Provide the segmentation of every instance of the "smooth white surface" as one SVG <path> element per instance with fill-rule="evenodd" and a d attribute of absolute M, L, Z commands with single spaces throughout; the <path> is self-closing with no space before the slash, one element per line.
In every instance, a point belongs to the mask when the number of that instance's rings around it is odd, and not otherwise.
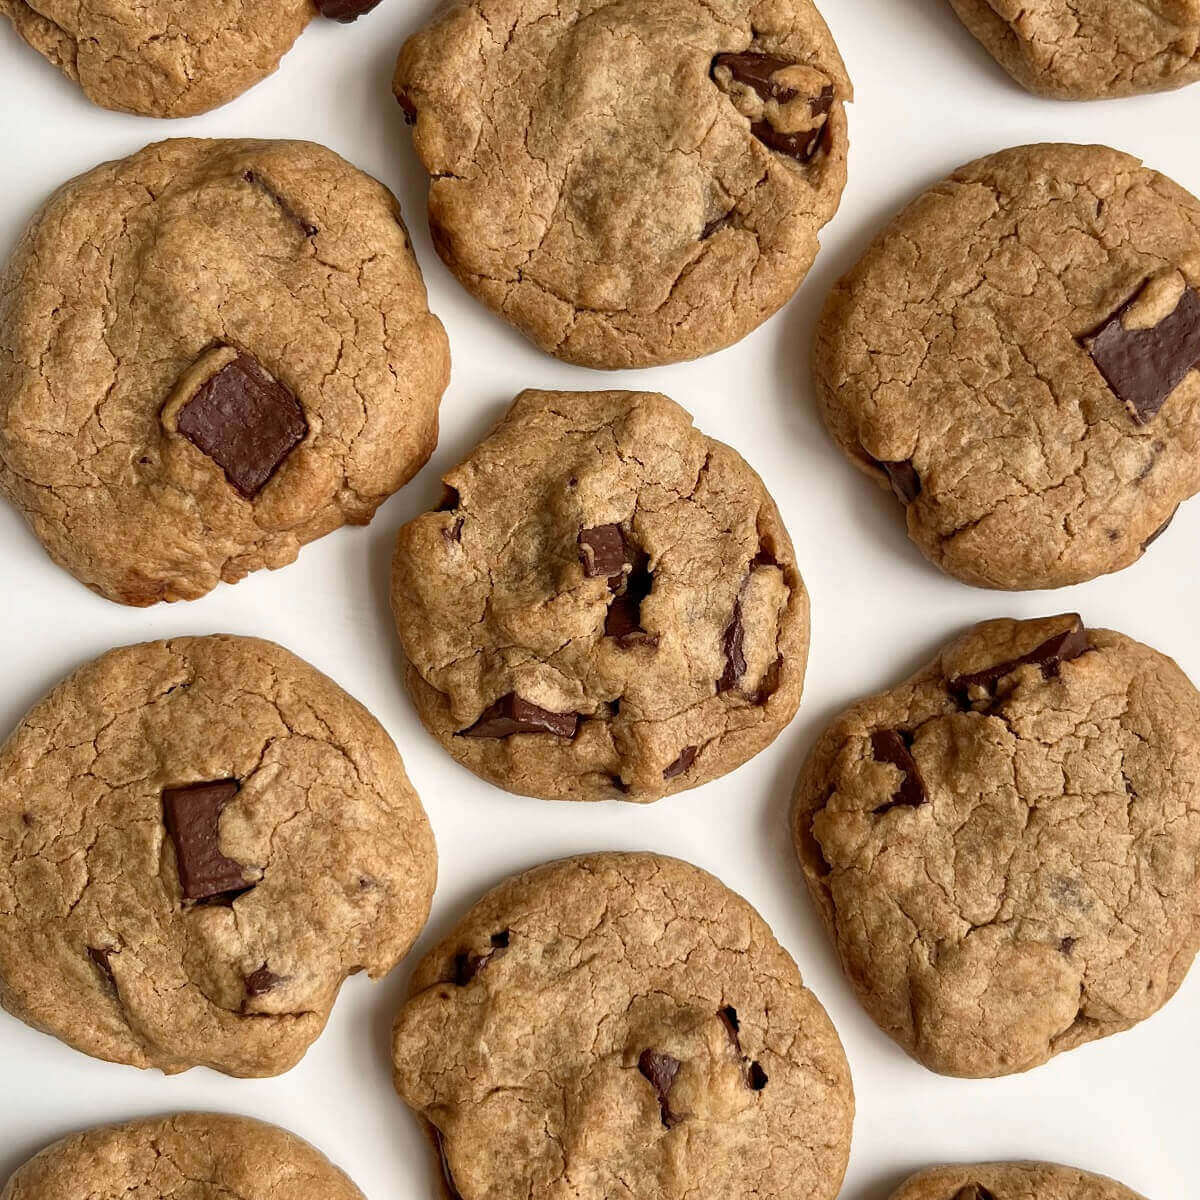
<path fill-rule="evenodd" d="M 790 790 L 801 760 L 825 721 L 853 698 L 901 679 L 964 625 L 986 617 L 1080 610 L 1089 624 L 1114 627 L 1167 651 L 1200 680 L 1199 502 L 1182 508 L 1171 529 L 1133 569 L 1059 594 L 978 592 L 939 574 L 904 537 L 898 507 L 851 468 L 824 434 L 814 409 L 806 359 L 813 325 L 826 291 L 902 203 L 964 161 L 1006 146 L 1035 141 L 1100 141 L 1129 151 L 1200 193 L 1200 89 L 1085 106 L 1036 99 L 1015 88 L 958 23 L 944 0 L 824 0 L 823 7 L 858 89 L 851 115 L 850 185 L 813 272 L 793 303 L 741 345 L 691 365 L 604 375 L 545 358 L 461 291 L 432 251 L 425 223 L 425 184 L 389 86 L 396 50 L 430 11 L 424 0 L 390 0 L 351 28 L 316 20 L 270 79 L 221 110 L 190 121 L 157 121 L 101 111 L 0 24 L 0 253 L 6 256 L 32 212 L 61 181 L 168 135 L 296 137 L 325 142 L 399 194 L 436 311 L 449 331 L 454 364 L 439 449 L 423 474 L 382 509 L 369 530 L 342 530 L 305 549 L 296 565 L 220 589 L 195 603 L 135 611 L 98 599 L 51 563 L 16 514 L 0 504 L 0 725 L 6 730 L 65 673 L 111 646 L 173 635 L 225 631 L 271 637 L 316 664 L 367 705 L 395 737 L 438 835 L 441 883 L 419 952 L 445 933 L 480 892 L 511 872 L 560 855 L 609 848 L 651 848 L 710 868 L 759 907 L 834 1018 L 851 1062 L 859 1104 L 846 1200 L 882 1200 L 908 1171 L 941 1160 L 1025 1157 L 1065 1161 L 1116 1176 L 1154 1200 L 1195 1197 L 1200 1171 L 1197 1106 L 1199 968 L 1167 1009 L 1135 1030 L 1062 1056 L 1037 1071 L 993 1082 L 940 1079 L 907 1058 L 857 1007 L 805 895 L 784 825 Z M 813 601 L 813 648 L 804 705 L 774 747 L 728 778 L 651 806 L 554 804 L 506 795 L 458 768 L 422 730 L 402 688 L 386 590 L 394 529 L 438 498 L 440 472 L 458 462 L 523 386 L 661 389 L 693 412 L 700 428 L 736 446 L 764 477 L 784 512 Z M 34 1150 L 70 1130 L 111 1119 L 190 1108 L 236 1111 L 274 1121 L 312 1140 L 343 1166 L 372 1200 L 414 1200 L 434 1195 L 430 1159 L 415 1124 L 390 1087 L 387 1033 L 415 955 L 381 984 L 350 980 L 323 1035 L 296 1069 L 279 1079 L 239 1082 L 202 1069 L 171 1078 L 92 1060 L 0 1013 L 0 1180 Z"/>

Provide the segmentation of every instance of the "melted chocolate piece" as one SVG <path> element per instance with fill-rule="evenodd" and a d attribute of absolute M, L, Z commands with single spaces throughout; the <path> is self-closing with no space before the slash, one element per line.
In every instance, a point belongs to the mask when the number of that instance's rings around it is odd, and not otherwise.
<path fill-rule="evenodd" d="M 639 551 L 633 554 L 633 564 L 628 576 L 610 576 L 609 584 L 616 592 L 608 607 L 605 624 L 605 636 L 616 638 L 622 649 L 638 645 L 657 646 L 659 638 L 645 631 L 641 624 L 641 602 L 652 592 L 653 578 L 647 567 L 648 557 Z"/>
<path fill-rule="evenodd" d="M 1137 330 L 1126 330 L 1121 321 L 1137 299 L 1137 295 L 1105 322 L 1096 333 L 1083 340 L 1093 361 L 1113 392 L 1125 405 L 1135 425 L 1146 424 L 1155 417 L 1170 395 L 1190 371 L 1200 365 L 1200 294 L 1188 286 L 1174 311 L 1152 328 Z"/>
<path fill-rule="evenodd" d="M 744 629 L 742 618 L 741 597 L 734 601 L 731 619 L 724 632 L 722 640 L 722 647 L 725 657 L 725 668 L 716 685 L 718 695 L 734 689 L 745 673 L 747 665 L 744 653 Z"/>
<path fill-rule="evenodd" d="M 256 881 L 247 877 L 245 867 L 227 857 L 219 850 L 219 824 L 222 811 L 241 789 L 238 781 L 230 779 L 165 789 L 162 794 L 165 827 L 175 847 L 178 875 L 184 899 L 228 903 L 253 887 Z"/>
<path fill-rule="evenodd" d="M 246 499 L 254 499 L 292 451 L 303 441 L 309 430 L 303 411 L 293 395 L 264 371 L 255 360 L 243 353 L 208 379 L 178 413 L 176 420 L 177 431 L 221 467 L 229 483 Z"/>
<path fill-rule="evenodd" d="M 996 1200 L 994 1194 L 988 1189 L 977 1183 L 973 1183 L 961 1188 L 951 1200 Z"/>
<path fill-rule="evenodd" d="M 927 802 L 928 798 L 923 779 L 910 749 L 911 741 L 899 730 L 877 730 L 872 733 L 870 738 L 873 757 L 877 761 L 893 765 L 903 773 L 903 778 L 889 801 L 873 809 L 874 814 L 881 814 L 899 806 L 917 808 Z"/>
<path fill-rule="evenodd" d="M 429 1125 L 438 1156 L 444 1180 L 450 1200 L 462 1200 L 462 1196 L 458 1190 L 449 1166 L 448 1158 L 445 1147 L 444 1136 L 435 1126 Z"/>
<path fill-rule="evenodd" d="M 625 568 L 632 565 L 624 534 L 620 526 L 615 523 L 582 530 L 577 538 L 585 576 L 590 577 L 602 576 L 611 578 L 621 575 Z"/>
<path fill-rule="evenodd" d="M 1077 658 L 1089 649 L 1086 630 L 1079 615 L 1075 615 L 1073 624 L 1069 629 L 1046 640 L 1027 654 L 1011 661 L 1003 662 L 974 673 L 953 677 L 948 683 L 948 690 L 958 698 L 960 704 L 970 705 L 972 689 L 979 688 L 994 696 L 996 683 L 1022 665 L 1034 665 L 1040 667 L 1044 678 L 1049 679 L 1058 675 L 1062 663 Z"/>
<path fill-rule="evenodd" d="M 245 978 L 244 983 L 246 997 L 258 997 L 271 991 L 282 981 L 282 977 L 270 971 L 265 963 Z"/>
<path fill-rule="evenodd" d="M 375 8 L 382 0 L 316 0 L 317 6 L 323 16 L 341 23 L 351 23 Z"/>
<path fill-rule="evenodd" d="M 658 1097 L 662 1122 L 665 1127 L 669 1128 L 679 1119 L 670 1111 L 669 1094 L 681 1065 L 679 1061 L 670 1055 L 648 1049 L 643 1051 L 638 1060 L 638 1069 L 654 1088 Z"/>
<path fill-rule="evenodd" d="M 752 1090 L 759 1091 L 763 1090 L 768 1082 L 768 1077 L 759 1063 L 756 1061 L 750 1064 L 748 1075 L 748 1085 Z"/>
<path fill-rule="evenodd" d="M 766 121 L 751 123 L 751 133 L 771 150 L 802 162 L 810 160 L 816 153 L 824 135 L 826 125 L 822 124 L 812 129 L 786 133 L 778 131 Z"/>
<path fill-rule="evenodd" d="M 552 712 L 522 699 L 514 693 L 509 693 L 487 708 L 472 726 L 460 732 L 459 736 L 486 738 L 504 738 L 517 733 L 550 733 L 560 737 L 573 738 L 577 730 L 578 714 Z"/>
<path fill-rule="evenodd" d="M 911 504 L 921 493 L 921 479 L 909 459 L 891 462 L 879 461 L 878 464 L 888 476 L 894 495 L 905 505 Z"/>
<path fill-rule="evenodd" d="M 781 103 L 791 102 L 798 95 L 795 89 L 782 86 L 771 79 L 779 71 L 799 64 L 760 52 L 747 51 L 739 53 L 720 53 L 713 59 L 712 70 L 722 67 L 727 68 L 733 81 L 752 88 L 762 100 L 773 99 Z M 829 91 L 832 100 L 832 87 Z"/>
<path fill-rule="evenodd" d="M 684 747 L 677 759 L 675 760 L 663 770 L 663 780 L 668 780 L 676 777 L 688 770 L 694 761 L 698 753 L 698 747 L 691 745 Z"/>

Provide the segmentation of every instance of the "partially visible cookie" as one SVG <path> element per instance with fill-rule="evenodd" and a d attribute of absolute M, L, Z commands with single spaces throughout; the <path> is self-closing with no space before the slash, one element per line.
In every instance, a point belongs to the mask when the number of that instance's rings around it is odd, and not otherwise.
<path fill-rule="evenodd" d="M 311 1145 L 280 1128 L 242 1117 L 202 1113 L 183 1113 L 91 1129 L 55 1142 L 16 1170 L 0 1194 L 2 1200 L 197 1200 L 364 1200 L 352 1182 Z"/>
<path fill-rule="evenodd" d="M 801 773 L 795 793 L 793 835 L 806 880 L 861 1003 L 884 1030 L 930 1070 L 982 1078 L 1027 1070 L 1062 1052 L 1131 1027 L 1156 1012 L 1178 989 L 1200 946 L 1200 695 L 1172 659 L 1115 632 L 1086 628 L 1074 614 L 1040 620 L 983 622 L 954 641 L 909 681 L 850 707 L 821 736 Z"/>
<path fill-rule="evenodd" d="M 912 1176 L 892 1195 L 891 1200 L 1145 1200 L 1137 1194 L 1115 1181 L 1074 1168 L 1047 1163 L 1010 1162 L 932 1168 Z"/>
<path fill-rule="evenodd" d="M 849 1071 L 838 1037 L 820 1004 L 803 985 L 796 966 L 751 906 L 704 871 L 674 859 L 646 853 L 592 855 L 550 863 L 510 879 L 485 895 L 419 966 L 394 1028 L 395 1087 L 420 1116 L 439 1151 L 449 1195 L 468 1200 L 570 1194 L 576 1200 L 610 1200 L 614 1197 L 688 1197 L 692 1200 L 833 1200 L 840 1188 L 849 1150 L 853 1103 Z"/>
<path fill-rule="evenodd" d="M 1054 98 L 1084 100 L 1125 96 L 1174 89 L 1200 80 L 1200 0 L 1039 0 L 1032 4 L 1018 0 L 949 0 L 964 24 L 1014 79 L 1029 91 Z"/>
<path fill-rule="evenodd" d="M 438 405 L 449 376 L 448 348 L 441 323 L 428 312 L 425 288 L 395 200 L 384 187 L 324 147 L 302 142 L 173 140 L 153 145 L 126 159 L 103 165 L 63 186 L 33 219 L 0 280 L 0 490 L 22 511 L 53 558 L 101 595 L 134 606 L 195 597 L 257 569 L 290 564 L 304 544 L 346 523 L 361 524 L 425 463 L 436 442 Z"/>
<path fill-rule="evenodd" d="M 768 745 L 793 717 L 801 697 L 808 647 L 808 597 L 778 511 L 758 476 L 735 451 L 695 430 L 685 409 L 654 393 L 525 391 L 466 461 L 447 474 L 444 504 L 400 529 L 392 577 L 392 606 L 408 663 L 406 680 L 423 722 L 453 756 L 475 773 L 509 791 L 552 799 L 651 801 L 725 775 Z"/>
<path fill-rule="evenodd" d="M 846 177 L 848 77 L 829 30 L 811 1 L 696 0 L 588 0 L 561 8 L 534 0 L 459 0 L 408 41 L 399 58 L 394 87 L 414 130 L 414 146 L 430 175 L 429 220 L 437 252 L 468 290 L 542 349 L 567 361 L 600 368 L 641 367 L 689 359 L 723 348 L 748 334 L 790 298 L 813 262 L 821 229 L 837 211 Z"/>
<path fill-rule="evenodd" d="M 967 165 L 924 193 L 897 216 L 832 291 L 819 323 L 812 359 L 823 420 L 849 459 L 904 503 L 909 536 L 941 569 L 976 586 L 1009 589 L 1049 588 L 1078 583 L 1127 566 L 1163 531 L 1179 504 L 1200 489 L 1200 328 L 1200 202 L 1166 177 L 1107 147 L 1050 144 L 1011 148 Z"/>
<path fill-rule="evenodd" d="M 72 674 L 32 710 L 0 750 L 0 1001 L 13 1015 L 95 1057 L 173 1073 L 201 1064 L 240 1077 L 278 1074 L 295 1064 L 322 1030 L 343 980 L 360 969 L 380 978 L 409 950 L 428 914 L 437 870 L 432 832 L 393 743 L 367 711 L 322 674 L 278 646 L 255 639 L 215 636 L 149 643 L 115 650 Z"/>

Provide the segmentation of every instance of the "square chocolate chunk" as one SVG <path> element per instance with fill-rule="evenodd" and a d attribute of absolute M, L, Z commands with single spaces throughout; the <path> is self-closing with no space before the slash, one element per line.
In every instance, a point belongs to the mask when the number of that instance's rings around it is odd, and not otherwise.
<path fill-rule="evenodd" d="M 184 899 L 194 900 L 230 899 L 254 886 L 256 881 L 242 865 L 226 857 L 219 849 L 219 827 L 221 814 L 240 789 L 239 782 L 232 779 L 164 789 L 162 794 L 164 823 L 175 848 L 178 874 Z"/>

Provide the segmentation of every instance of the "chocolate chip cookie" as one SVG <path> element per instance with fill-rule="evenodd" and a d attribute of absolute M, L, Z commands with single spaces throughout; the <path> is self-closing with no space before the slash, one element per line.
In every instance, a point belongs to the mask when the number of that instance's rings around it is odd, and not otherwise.
<path fill-rule="evenodd" d="M 458 761 L 493 784 L 521 794 L 557 799 L 651 801 L 725 775 L 771 743 L 799 707 L 808 650 L 808 599 L 780 513 L 756 474 L 734 450 L 699 433 L 679 404 L 653 393 L 525 391 L 467 460 L 445 476 L 445 497 L 439 508 L 410 522 L 399 533 L 392 579 L 393 610 L 407 659 L 406 681 L 424 724 Z"/>
<path fill-rule="evenodd" d="M 1200 319 L 1200 201 L 1127 155 L 1100 146 L 1038 145 L 1006 150 L 963 167 L 911 203 L 874 242 L 858 265 L 836 285 L 818 325 L 813 371 L 824 422 L 850 459 L 904 504 L 909 535 L 931 561 L 969 584 L 1002 589 L 1050 588 L 1081 582 L 1132 564 L 1163 530 L 1179 504 L 1200 489 Z"/>
<path fill-rule="evenodd" d="M 464 0 L 449 7 L 403 47 L 394 88 L 413 128 L 416 150 L 431 177 L 428 211 L 434 242 L 443 260 L 468 290 L 548 353 L 574 363 L 603 368 L 641 367 L 694 358 L 736 342 L 771 316 L 795 291 L 815 258 L 819 231 L 836 212 L 846 177 L 846 104 L 852 89 L 830 33 L 810 0 L 782 0 L 772 5 L 694 0 L 591 0 L 561 9 L 533 0 Z"/>
<path fill-rule="evenodd" d="M 449 376 L 448 348 L 441 324 L 428 312 L 424 285 L 394 198 L 381 185 L 323 147 L 303 142 L 173 140 L 95 169 L 61 188 L 32 221 L 0 280 L 0 490 L 22 511 L 53 558 L 101 595 L 132 605 L 199 597 L 219 583 L 293 561 L 302 545 L 346 523 L 361 524 L 426 461 L 436 442 L 438 405 Z"/>
<path fill-rule="evenodd" d="M 510 879 L 483 897 L 445 940 L 420 963 L 393 1032 L 394 1081 L 403 1100 L 418 1113 L 438 1150 L 449 1196 L 461 1198 L 567 1195 L 588 1200 L 619 1196 L 831 1200 L 839 1190 L 848 1154 L 854 1107 L 849 1071 L 836 1031 L 759 914 L 711 875 L 681 861 L 650 854 L 601 854 L 551 863 Z"/>
<path fill-rule="evenodd" d="M 375 719 L 331 681 L 277 645 L 253 639 L 215 636 L 150 643 L 114 650 L 70 676 L 33 709 L 0 751 L 0 1002 L 17 1017 L 95 1057 L 174 1073 L 199 1064 L 238 1076 L 276 1075 L 294 1065 L 321 1031 L 344 978 L 360 969 L 380 978 L 405 954 L 425 922 L 436 880 L 436 854 L 431 830 L 395 747 Z"/>
<path fill-rule="evenodd" d="M 347 1177 L 308 1143 L 277 1127 L 241 1117 L 202 1113 L 185 1113 L 96 1128 L 55 1142 L 18 1169 L 0 1194 L 0 1200 L 180 1200 L 326 1200 L 363 1200 L 362 1194 Z"/>
<path fill-rule="evenodd" d="M 318 10 L 331 19 L 347 22 L 376 6 L 379 0 L 271 0 L 248 5 L 238 0 L 25 0 L 0 0 L 0 16 L 6 16 L 24 40 L 81 87 L 90 100 L 105 108 L 157 117 L 183 117 L 202 113 L 230 101 L 276 70 L 281 59 Z"/>
<path fill-rule="evenodd" d="M 1011 1162 L 934 1168 L 910 1177 L 892 1196 L 890 1200 L 1145 1200 L 1140 1196 L 1115 1181 L 1074 1168 L 1045 1163 Z"/>
<path fill-rule="evenodd" d="M 984 622 L 949 644 L 930 665 L 898 687 L 853 705 L 822 734 L 801 774 L 795 796 L 793 836 L 808 884 L 859 999 L 881 1027 L 924 1065 L 943 1074 L 980 1077 L 1027 1071 L 1061 1052 L 1131 1027 L 1156 1012 L 1179 988 L 1200 942 L 1200 695 L 1172 659 L 1115 632 L 1086 628 L 1074 614 L 1038 620 Z"/>
<path fill-rule="evenodd" d="M 1014 79 L 1033 93 L 1061 99 L 1099 99 L 1179 88 L 1200 79 L 1200 0 L 1039 0 L 1034 5 L 1017 0 L 949 0 L 964 24 Z"/>

